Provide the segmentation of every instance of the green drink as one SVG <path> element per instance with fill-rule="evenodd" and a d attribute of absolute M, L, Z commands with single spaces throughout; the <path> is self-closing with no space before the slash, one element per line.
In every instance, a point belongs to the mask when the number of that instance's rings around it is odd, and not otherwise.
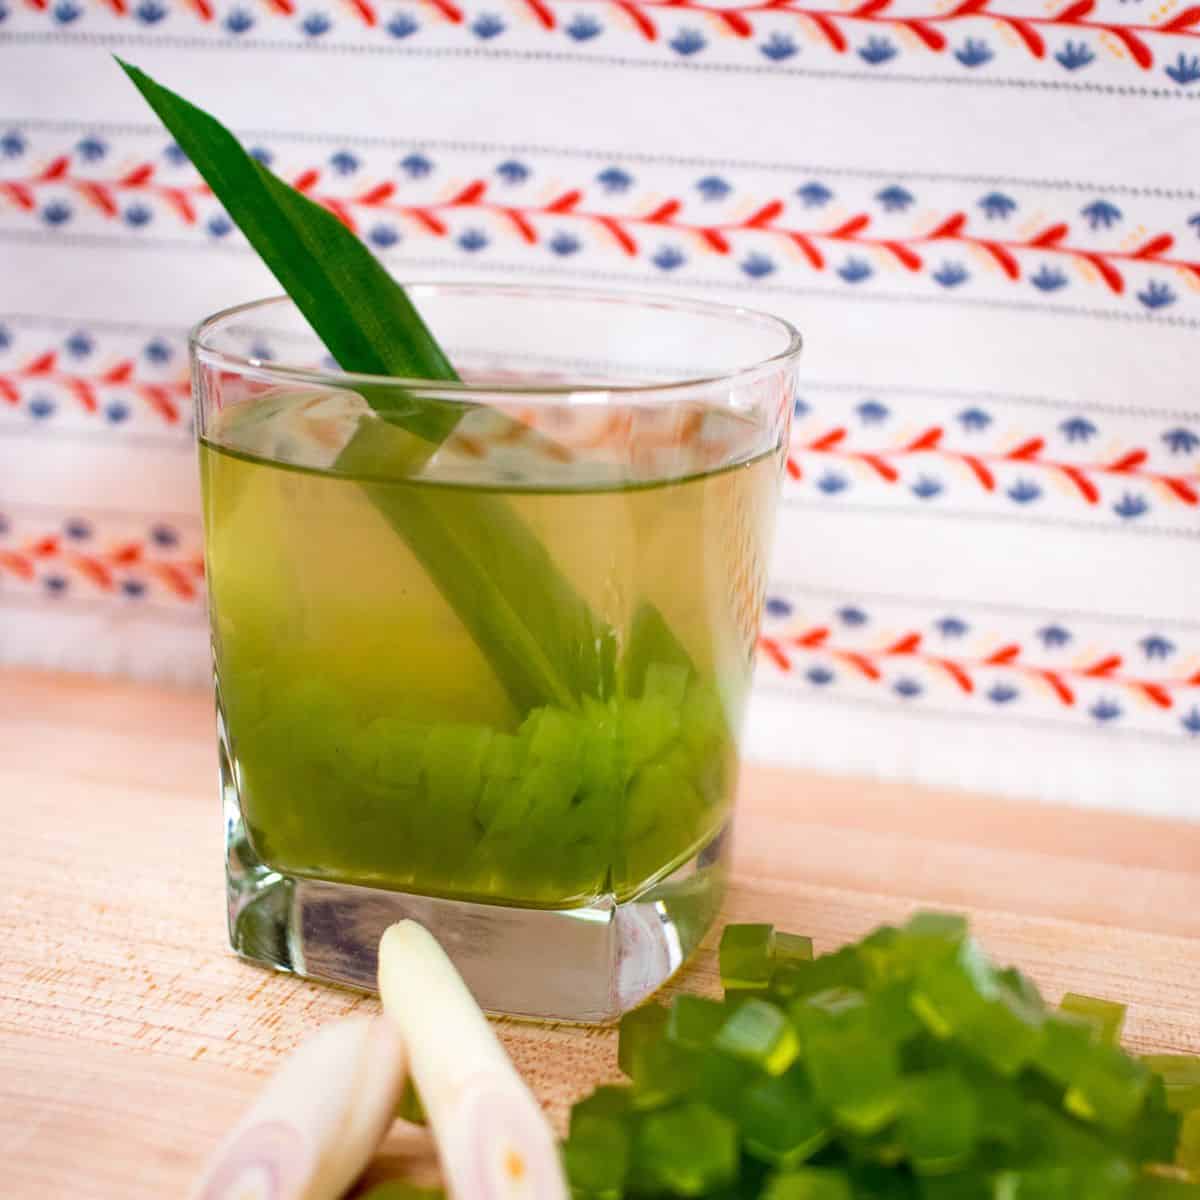
<path fill-rule="evenodd" d="M 747 418 L 696 405 L 654 437 L 614 438 L 621 421 L 588 413 L 554 422 L 554 437 L 501 445 L 482 412 L 416 471 L 355 477 L 333 465 L 354 426 L 354 406 L 338 394 L 282 390 L 239 406 L 209 428 L 201 452 L 216 668 L 247 833 L 259 860 L 288 875 L 464 900 L 556 909 L 635 897 L 709 843 L 728 821 L 736 778 L 736 738 L 750 680 L 753 643 L 780 467 L 780 447 L 761 448 L 761 431 Z M 385 514 L 414 514 L 444 530 L 503 516 L 524 526 L 612 641 L 612 671 L 599 672 L 587 693 L 550 704 L 516 701 L 439 579 Z M 582 658 L 593 647 L 566 645 L 565 653 Z M 554 585 L 530 577 L 531 595 Z"/>

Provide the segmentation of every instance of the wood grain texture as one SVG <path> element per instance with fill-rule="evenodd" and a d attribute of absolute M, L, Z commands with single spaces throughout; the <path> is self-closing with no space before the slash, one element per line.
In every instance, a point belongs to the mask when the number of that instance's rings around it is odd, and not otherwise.
<path fill-rule="evenodd" d="M 275 1062 L 324 1021 L 354 1011 L 375 1011 L 375 1000 L 266 971 L 235 959 L 226 948 L 210 699 L 206 694 L 68 676 L 0 671 L 0 790 L 9 838 L 0 869 L 0 1148 L 5 1166 L 5 1197 L 177 1197 Z M 825 950 L 924 904 L 968 909 L 992 952 L 1029 970 L 1052 997 L 1068 989 L 1109 995 L 1131 1003 L 1127 1040 L 1136 1048 L 1200 1053 L 1200 826 L 1120 814 L 1075 811 L 792 772 L 749 771 L 743 783 L 732 889 L 725 918 L 766 920 L 813 935 Z M 615 1072 L 615 1037 L 610 1031 L 502 1023 L 502 1035 L 519 1066 L 558 1121 L 570 1102 Z M 712 939 L 672 987 L 714 991 Z M 428 1160 L 422 1143 L 389 1142 L 381 1165 Z"/>

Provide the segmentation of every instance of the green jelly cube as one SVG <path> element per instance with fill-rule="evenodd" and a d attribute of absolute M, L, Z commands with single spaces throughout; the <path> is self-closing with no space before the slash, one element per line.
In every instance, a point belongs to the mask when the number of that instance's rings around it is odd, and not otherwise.
<path fill-rule="evenodd" d="M 767 924 L 736 924 L 725 926 L 719 946 L 719 967 L 722 984 L 728 990 L 747 988 L 766 988 L 770 981 L 774 959 L 774 926 Z"/>
<path fill-rule="evenodd" d="M 905 1080 L 899 1135 L 899 1139 L 915 1171 L 920 1174 L 943 1174 L 964 1166 L 970 1159 L 980 1138 L 980 1124 L 976 1093 L 960 1072 L 944 1070 L 910 1077 Z"/>
<path fill-rule="evenodd" d="M 524 747 L 519 738 L 507 734 L 495 733 L 489 747 L 483 770 L 486 778 L 514 779 L 520 774 L 524 756 Z"/>
<path fill-rule="evenodd" d="M 686 993 L 676 996 L 671 1009 L 666 1028 L 666 1036 L 676 1044 L 691 1049 L 702 1049 L 710 1045 L 729 1016 L 729 1010 L 721 1002 Z"/>
<path fill-rule="evenodd" d="M 1023 1006 L 1015 1006 L 1004 996 L 987 1004 L 984 1009 L 966 1020 L 959 1033 L 960 1043 L 980 1057 L 1000 1074 L 1009 1077 L 1015 1076 L 1031 1058 L 1041 1041 L 1042 1018 Z"/>
<path fill-rule="evenodd" d="M 831 954 L 821 955 L 810 962 L 794 961 L 781 970 L 779 978 L 772 980 L 772 988 L 782 994 L 801 998 L 840 988 L 862 989 L 867 981 L 862 962 L 855 951 L 848 947 Z"/>
<path fill-rule="evenodd" d="M 357 749 L 364 757 L 373 761 L 375 775 L 386 785 L 396 787 L 415 787 L 420 779 L 424 747 L 430 727 L 390 717 L 381 717 L 370 722 L 362 736 L 363 742 Z"/>
<path fill-rule="evenodd" d="M 834 1115 L 839 1123 L 854 1133 L 868 1135 L 877 1132 L 897 1116 L 901 1102 L 901 1085 L 898 1054 L 892 1043 L 855 1023 L 850 1028 L 822 1031 L 806 1041 L 806 1063 L 818 1098 Z"/>
<path fill-rule="evenodd" d="M 806 1161 L 828 1144 L 833 1135 L 832 1120 L 819 1103 L 811 1084 L 803 1072 L 797 1070 L 772 1078 L 762 1079 L 752 1084 L 742 1093 L 736 1116 L 746 1150 L 755 1157 L 778 1167 L 792 1167 Z"/>
<path fill-rule="evenodd" d="M 1017 1082 L 999 1077 L 978 1063 L 966 1062 L 961 1069 L 974 1093 L 980 1140 L 992 1144 L 1012 1149 L 1020 1144 L 1027 1113 L 1025 1098 Z"/>
<path fill-rule="evenodd" d="M 1177 1144 L 1176 1159 L 1178 1165 L 1200 1176 L 1200 1109 L 1194 1109 L 1183 1116 Z"/>
<path fill-rule="evenodd" d="M 1032 979 L 1013 967 L 1009 967 L 997 972 L 996 978 L 1001 987 L 1017 1000 L 1038 1011 L 1045 1011 L 1047 1006 L 1036 984 Z"/>
<path fill-rule="evenodd" d="M 917 974 L 912 997 L 913 1007 L 923 1022 L 937 1037 L 949 1037 L 982 1011 L 998 991 L 994 975 L 978 945 L 969 937 L 959 945 L 951 955 L 926 963 Z"/>
<path fill-rule="evenodd" d="M 668 1012 L 662 1005 L 650 1003 L 626 1013 L 620 1020 L 618 1043 L 618 1065 L 627 1076 L 632 1076 L 637 1057 L 646 1047 L 658 1041 L 664 1034 L 668 1019 Z"/>
<path fill-rule="evenodd" d="M 1143 1175 L 1137 1182 L 1134 1200 L 1200 1200 L 1200 1181 L 1191 1181 L 1159 1175 Z"/>
<path fill-rule="evenodd" d="M 580 724 L 574 716 L 560 709 L 547 707 L 533 711 L 521 729 L 522 736 L 527 738 L 528 754 L 537 761 L 573 763 L 578 760 L 580 748 Z"/>
<path fill-rule="evenodd" d="M 1151 1073 L 1145 1065 L 1111 1047 L 1097 1045 L 1074 1076 L 1063 1101 L 1068 1111 L 1081 1118 L 1113 1130 L 1124 1130 L 1141 1109 L 1150 1087 Z"/>
<path fill-rule="evenodd" d="M 731 1120 L 702 1103 L 689 1103 L 676 1108 L 650 1113 L 641 1123 L 637 1131 L 634 1152 L 635 1175 L 640 1188 L 650 1192 L 663 1191 L 685 1197 L 700 1196 L 731 1183 L 737 1175 L 739 1162 L 737 1128 Z"/>
<path fill-rule="evenodd" d="M 682 1047 L 661 1037 L 640 1047 L 634 1057 L 632 1072 L 632 1098 L 634 1106 L 639 1109 L 658 1108 L 694 1093 L 700 1076 L 700 1059 L 697 1052 Z"/>
<path fill-rule="evenodd" d="M 773 1176 L 762 1194 L 762 1200 L 855 1200 L 849 1175 L 837 1169 L 809 1168 Z"/>
<path fill-rule="evenodd" d="M 871 995 L 869 1016 L 872 1027 L 889 1040 L 897 1044 L 906 1042 L 921 1035 L 925 1028 L 913 1009 L 911 986 L 903 981 L 885 985 Z"/>
<path fill-rule="evenodd" d="M 481 787 L 483 765 L 492 736 L 492 731 L 483 727 L 446 724 L 432 726 L 426 740 L 422 760 L 422 768 L 431 802 L 442 808 L 456 806 L 474 809 Z"/>
<path fill-rule="evenodd" d="M 591 1094 L 578 1102 L 572 1107 L 570 1119 L 572 1132 L 574 1130 L 576 1121 L 591 1118 L 626 1118 L 632 1110 L 631 1090 L 628 1086 L 604 1085 L 595 1088 Z"/>
<path fill-rule="evenodd" d="M 867 982 L 873 985 L 886 982 L 893 979 L 906 978 L 911 975 L 911 957 L 902 952 L 903 936 L 900 930 L 892 926 L 880 926 L 860 941 L 855 948 L 862 964 Z"/>
<path fill-rule="evenodd" d="M 570 1135 L 562 1147 L 563 1163 L 573 1195 L 593 1200 L 620 1200 L 624 1193 L 631 1152 L 631 1134 L 625 1122 L 619 1118 L 588 1115 L 577 1120 L 573 1118 Z"/>
<path fill-rule="evenodd" d="M 747 1089 L 763 1079 L 763 1075 L 750 1063 L 718 1053 L 701 1053 L 695 1092 L 696 1098 L 719 1112 L 736 1120 L 740 1119 L 743 1096 Z"/>
<path fill-rule="evenodd" d="M 1180 1055 L 1147 1055 L 1140 1060 L 1151 1070 L 1161 1077 L 1165 1086 L 1169 1108 L 1176 1112 L 1183 1112 L 1200 1106 L 1200 1057 Z"/>
<path fill-rule="evenodd" d="M 1092 1164 L 1040 1165 L 1002 1171 L 994 1179 L 994 1194 L 997 1200 L 1133 1200 L 1136 1177 L 1129 1165 L 1122 1160 L 1112 1159 Z"/>
<path fill-rule="evenodd" d="M 687 667 L 662 663 L 651 663 L 646 669 L 643 693 L 644 697 L 659 697 L 677 710 L 682 707 L 691 673 Z"/>
<path fill-rule="evenodd" d="M 716 1049 L 730 1055 L 753 1063 L 769 1075 L 779 1075 L 788 1069 L 798 1056 L 800 1045 L 796 1030 L 782 1010 L 773 1004 L 758 998 L 751 998 L 736 1008 L 723 1025 L 713 1043 Z"/>
<path fill-rule="evenodd" d="M 1062 1011 L 1087 1021 L 1094 1027 L 1101 1042 L 1107 1045 L 1114 1046 L 1119 1044 L 1127 1010 L 1125 1005 L 1101 999 L 1068 992 L 1063 998 L 1060 1006 Z"/>
<path fill-rule="evenodd" d="M 811 937 L 781 932 L 775 934 L 774 951 L 775 962 L 777 967 L 788 964 L 813 961 L 814 957 L 813 941 Z"/>
<path fill-rule="evenodd" d="M 1175 1158 L 1181 1135 L 1182 1118 L 1179 1113 L 1171 1111 L 1164 1081 L 1159 1075 L 1153 1075 L 1145 1103 L 1132 1128 L 1129 1139 L 1129 1149 L 1136 1161 L 1143 1163 L 1169 1163 Z"/>
<path fill-rule="evenodd" d="M 1095 1047 L 1095 1029 L 1091 1024 L 1070 1015 L 1052 1015 L 1044 1022 L 1041 1041 L 1032 1057 L 1031 1064 L 1065 1089 L 1077 1075 Z"/>
<path fill-rule="evenodd" d="M 681 725 L 680 711 L 661 697 L 652 696 L 629 702 L 624 711 L 622 726 L 622 738 L 626 762 L 629 769 L 634 770 L 658 757 L 678 736 Z"/>
<path fill-rule="evenodd" d="M 902 932 L 908 941 L 926 946 L 931 952 L 939 955 L 944 948 L 957 946 L 968 937 L 968 919 L 960 914 L 926 910 L 915 913 L 904 926 Z"/>

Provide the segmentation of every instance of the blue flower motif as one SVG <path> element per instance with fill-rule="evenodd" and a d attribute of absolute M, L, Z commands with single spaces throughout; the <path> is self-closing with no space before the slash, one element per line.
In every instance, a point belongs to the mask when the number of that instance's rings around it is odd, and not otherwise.
<path fill-rule="evenodd" d="M 273 152 L 267 148 L 262 146 L 253 146 L 247 152 L 249 156 L 262 165 L 266 167 L 270 167 L 274 158 Z"/>
<path fill-rule="evenodd" d="M 469 26 L 470 30 L 478 37 L 483 40 L 489 40 L 503 33 L 506 28 L 505 23 L 499 15 L 492 13 L 481 13 Z"/>
<path fill-rule="evenodd" d="M 969 278 L 969 273 L 962 264 L 948 261 L 944 261 L 938 270 L 932 274 L 932 278 L 942 286 L 948 288 L 953 288 L 959 286 Z"/>
<path fill-rule="evenodd" d="M 971 407 L 961 411 L 956 418 L 965 430 L 969 432 L 976 432 L 984 430 L 990 426 L 993 419 L 989 413 L 977 407 Z"/>
<path fill-rule="evenodd" d="M 38 420 L 43 420 L 54 413 L 56 405 L 53 399 L 47 395 L 40 393 L 32 396 L 28 403 L 28 410 L 31 416 Z"/>
<path fill-rule="evenodd" d="M 585 14 L 577 14 L 565 27 L 565 31 L 569 37 L 576 41 L 582 42 L 590 40 L 603 32 L 603 25 L 592 16 Z"/>
<path fill-rule="evenodd" d="M 695 187 L 705 201 L 720 201 L 727 197 L 732 191 L 732 186 L 724 179 L 715 175 L 709 175 L 698 180 Z"/>
<path fill-rule="evenodd" d="M 261 362 L 268 362 L 273 360 L 275 356 L 271 347 L 268 343 L 261 341 L 257 341 L 249 347 L 248 354 L 248 358 Z"/>
<path fill-rule="evenodd" d="M 893 685 L 893 690 L 902 698 L 906 700 L 914 698 L 922 694 L 923 689 L 920 683 L 913 678 L 905 676 L 897 680 Z"/>
<path fill-rule="evenodd" d="M 135 599 L 141 597 L 145 592 L 146 588 L 144 582 L 134 579 L 126 579 L 121 582 L 120 587 L 123 594 Z"/>
<path fill-rule="evenodd" d="M 489 239 L 483 231 L 477 228 L 471 228 L 464 231 L 456 240 L 459 247 L 467 252 L 474 253 L 486 247 L 489 243 Z"/>
<path fill-rule="evenodd" d="M 66 25 L 76 20 L 82 13 L 82 7 L 76 4 L 71 0 L 59 0 L 51 11 L 53 19 L 59 24 Z"/>
<path fill-rule="evenodd" d="M 1103 199 L 1097 199 L 1083 208 L 1080 213 L 1087 221 L 1091 230 L 1108 229 L 1121 220 L 1123 216 L 1122 211 L 1115 204 Z"/>
<path fill-rule="evenodd" d="M 863 259 L 855 257 L 850 257 L 837 269 L 837 273 L 846 283 L 855 284 L 868 278 L 874 273 L 868 262 Z"/>
<path fill-rule="evenodd" d="M 1077 416 L 1062 421 L 1059 425 L 1059 430 L 1066 438 L 1068 442 L 1074 443 L 1078 442 L 1085 443 L 1097 434 L 1098 430 L 1095 424 L 1085 417 Z"/>
<path fill-rule="evenodd" d="M 854 410 L 863 424 L 868 425 L 875 425 L 880 424 L 887 420 L 890 415 L 890 411 L 884 404 L 874 399 L 868 399 L 858 404 Z"/>
<path fill-rule="evenodd" d="M 1178 56 L 1175 64 L 1166 67 L 1166 74 L 1176 83 L 1181 86 L 1186 86 L 1200 79 L 1200 56 L 1194 55 L 1189 58 L 1182 52 Z"/>
<path fill-rule="evenodd" d="M 979 199 L 979 206 L 989 220 L 996 219 L 1002 220 L 1008 218 L 1017 208 L 1016 202 L 1006 194 L 998 192 L 991 192 Z"/>
<path fill-rule="evenodd" d="M 614 166 L 603 169 L 596 177 L 596 181 L 607 193 L 623 193 L 631 187 L 634 181 L 633 176 L 620 167 Z"/>
<path fill-rule="evenodd" d="M 343 176 L 352 174 L 358 170 L 361 164 L 357 156 L 347 150 L 339 150 L 330 156 L 329 162 L 336 174 Z"/>
<path fill-rule="evenodd" d="M 1179 427 L 1163 432 L 1162 439 L 1172 453 L 1190 453 L 1200 446 L 1200 436 L 1187 428 Z"/>
<path fill-rule="evenodd" d="M 1181 717 L 1181 723 L 1188 733 L 1194 735 L 1200 735 L 1200 707 L 1194 706 L 1185 716 Z"/>
<path fill-rule="evenodd" d="M 822 207 L 832 200 L 834 195 L 832 190 L 820 182 L 811 181 L 796 189 L 796 194 L 806 208 L 813 207 Z"/>
<path fill-rule="evenodd" d="M 400 160 L 399 167 L 409 178 L 416 179 L 427 177 L 434 171 L 433 163 L 425 155 L 418 153 L 412 153 Z"/>
<path fill-rule="evenodd" d="M 875 200 L 888 212 L 904 212 L 916 201 L 912 193 L 905 188 L 898 185 L 891 185 L 876 193 Z"/>
<path fill-rule="evenodd" d="M 234 227 L 232 221 L 223 213 L 218 213 L 209 218 L 206 224 L 206 228 L 209 234 L 216 238 L 222 238 L 231 233 Z"/>
<path fill-rule="evenodd" d="M 163 548 L 168 548 L 176 546 L 179 540 L 178 532 L 171 526 L 164 523 L 157 523 L 150 529 L 150 537 L 156 546 Z"/>
<path fill-rule="evenodd" d="M 75 150 L 82 160 L 89 162 L 94 162 L 103 159 L 108 149 L 107 143 L 94 135 L 87 135 L 77 142 Z"/>
<path fill-rule="evenodd" d="M 652 263 L 663 271 L 670 271 L 676 269 L 686 261 L 686 257 L 681 250 L 674 246 L 664 245 L 658 249 L 651 259 Z"/>
<path fill-rule="evenodd" d="M 811 411 L 809 404 L 801 397 L 797 396 L 794 401 L 793 406 L 793 414 L 797 419 L 806 415 Z"/>
<path fill-rule="evenodd" d="M 1007 704 L 1018 698 L 1020 694 L 1018 688 L 1006 683 L 995 683 L 986 694 L 988 699 L 994 703 L 1001 705 Z"/>
<path fill-rule="evenodd" d="M 64 345 L 68 352 L 73 358 L 82 359 L 90 355 L 94 348 L 94 342 L 90 335 L 83 331 L 76 331 L 66 339 Z"/>
<path fill-rule="evenodd" d="M 64 529 L 66 536 L 70 539 L 76 541 L 84 541 L 90 538 L 92 534 L 92 526 L 87 522 L 79 518 L 69 518 L 65 524 Z"/>
<path fill-rule="evenodd" d="M 41 213 L 42 218 L 49 226 L 56 227 L 69 221 L 73 214 L 71 207 L 64 202 L 56 200 L 46 204 Z"/>
<path fill-rule="evenodd" d="M 807 680 L 814 685 L 820 687 L 826 686 L 833 681 L 835 677 L 833 672 L 829 668 L 822 666 L 813 666 L 806 673 Z"/>
<path fill-rule="evenodd" d="M 564 257 L 571 255 L 579 251 L 581 247 L 581 240 L 571 233 L 564 231 L 558 231 L 552 236 L 547 244 L 553 254 Z"/>
<path fill-rule="evenodd" d="M 986 41 L 976 38 L 967 38 L 962 46 L 955 50 L 954 54 L 956 59 L 963 65 L 969 68 L 974 68 L 986 64 L 994 58 L 994 52 Z"/>
<path fill-rule="evenodd" d="M 705 48 L 707 44 L 706 40 L 700 31 L 689 27 L 679 29 L 675 36 L 668 43 L 672 49 L 682 56 L 690 56 Z"/>
<path fill-rule="evenodd" d="M 56 574 L 45 576 L 42 582 L 45 588 L 53 594 L 60 594 L 66 591 L 69 585 L 68 580 L 63 576 Z"/>
<path fill-rule="evenodd" d="M 0 136 L 0 154 L 7 158 L 20 157 L 27 149 L 27 142 L 24 136 L 17 130 L 9 130 Z"/>
<path fill-rule="evenodd" d="M 135 17 L 144 24 L 155 24 L 162 20 L 167 14 L 167 8 L 156 0 L 144 0 L 134 11 Z"/>
<path fill-rule="evenodd" d="M 847 489 L 850 485 L 844 476 L 835 472 L 828 471 L 817 480 L 816 486 L 823 493 L 827 495 L 835 495 Z"/>
<path fill-rule="evenodd" d="M 386 250 L 397 244 L 401 239 L 401 235 L 394 225 L 383 223 L 377 223 L 370 228 L 367 233 L 367 240 L 377 248 Z"/>
<path fill-rule="evenodd" d="M 1075 71 L 1090 65 L 1095 59 L 1095 54 L 1084 42 L 1068 40 L 1060 50 L 1054 56 L 1061 66 L 1070 71 Z"/>
<path fill-rule="evenodd" d="M 420 27 L 419 22 L 409 13 L 402 11 L 396 11 L 388 21 L 385 27 L 387 33 L 393 38 L 402 39 L 412 35 L 418 31 Z"/>
<path fill-rule="evenodd" d="M 876 36 L 871 36 L 864 45 L 858 48 L 857 52 L 860 58 L 870 65 L 880 65 L 894 58 L 898 52 L 894 44 L 887 38 Z"/>
<path fill-rule="evenodd" d="M 1034 502 L 1042 496 L 1042 489 L 1031 480 L 1021 479 L 1008 489 L 1007 494 L 1012 500 L 1019 504 L 1024 505 Z"/>
<path fill-rule="evenodd" d="M 119 424 L 125 421 L 130 415 L 130 409 L 126 403 L 119 401 L 114 401 L 105 407 L 104 414 L 106 419 L 113 424 Z"/>
<path fill-rule="evenodd" d="M 1122 497 L 1113 507 L 1113 512 L 1125 520 L 1132 520 L 1142 516 L 1151 509 L 1149 502 L 1142 496 L 1127 492 Z"/>
<path fill-rule="evenodd" d="M 517 185 L 526 181 L 532 173 L 530 168 L 525 164 L 517 160 L 509 159 L 499 164 L 496 168 L 496 173 L 506 184 Z"/>
<path fill-rule="evenodd" d="M 1048 292 L 1056 291 L 1067 285 L 1068 281 L 1066 274 L 1059 269 L 1043 264 L 1035 274 L 1030 278 L 1030 282 L 1041 291 Z"/>
<path fill-rule="evenodd" d="M 760 52 L 771 61 L 782 61 L 795 56 L 799 51 L 799 47 L 793 37 L 777 31 L 770 34 L 767 40 L 759 45 Z"/>
<path fill-rule="evenodd" d="M 147 360 L 155 364 L 164 364 L 170 361 L 174 355 L 174 350 L 168 342 L 161 338 L 154 338 L 143 348 L 143 353 Z"/>
<path fill-rule="evenodd" d="M 1154 310 L 1172 305 L 1177 298 L 1176 294 L 1167 283 L 1159 281 L 1151 281 L 1143 290 L 1137 293 L 1137 297 L 1142 304 L 1149 309 Z"/>
<path fill-rule="evenodd" d="M 322 12 L 313 12 L 304 18 L 300 26 L 303 33 L 312 38 L 317 38 L 328 32 L 332 27 L 332 21 Z"/>
<path fill-rule="evenodd" d="M 1061 625 L 1051 624 L 1041 628 L 1037 632 L 1037 636 L 1046 649 L 1056 649 L 1068 645 L 1073 639 L 1073 635 Z"/>
<path fill-rule="evenodd" d="M 855 606 L 844 606 L 837 611 L 837 617 L 844 624 L 853 628 L 862 627 L 869 622 L 868 613 Z"/>
<path fill-rule="evenodd" d="M 188 162 L 188 157 L 181 147 L 175 142 L 170 142 L 163 148 L 163 155 L 171 165 L 179 166 Z"/>
<path fill-rule="evenodd" d="M 940 619 L 935 623 L 935 627 L 944 638 L 958 638 L 969 632 L 969 624 L 959 617 L 948 616 Z"/>
<path fill-rule="evenodd" d="M 235 36 L 246 32 L 254 26 L 255 22 L 254 16 L 247 10 L 239 7 L 231 10 L 224 19 L 223 24 L 226 31 Z"/>
<path fill-rule="evenodd" d="M 739 264 L 742 271 L 751 278 L 762 278 L 774 272 L 776 268 L 774 261 L 766 255 L 756 252 L 750 254 Z"/>
<path fill-rule="evenodd" d="M 1107 698 L 1099 698 L 1088 710 L 1091 716 L 1100 723 L 1106 723 L 1118 719 L 1122 714 L 1122 708 L 1114 701 Z"/>
<path fill-rule="evenodd" d="M 129 206 L 123 213 L 123 221 L 132 228 L 142 228 L 153 220 L 153 212 L 148 206 L 140 203 L 136 203 Z"/>
<path fill-rule="evenodd" d="M 7 326 L 0 324 L 0 351 L 7 349 L 12 343 L 13 338 L 10 330 Z"/>
<path fill-rule="evenodd" d="M 1170 657 L 1176 650 L 1175 644 L 1167 638 L 1161 635 L 1149 635 L 1138 642 L 1147 659 L 1156 660 L 1164 660 Z"/>
<path fill-rule="evenodd" d="M 1188 218 L 1188 224 L 1193 227 L 1194 227 L 1198 235 L 1200 235 L 1200 212 L 1197 212 Z"/>
<path fill-rule="evenodd" d="M 765 600 L 765 610 L 768 616 L 775 618 L 784 618 L 791 615 L 793 611 L 793 606 L 786 598 L 770 596 Z"/>
<path fill-rule="evenodd" d="M 912 493 L 922 500 L 934 498 L 943 492 L 945 486 L 937 479 L 927 475 L 921 475 L 911 486 Z"/>

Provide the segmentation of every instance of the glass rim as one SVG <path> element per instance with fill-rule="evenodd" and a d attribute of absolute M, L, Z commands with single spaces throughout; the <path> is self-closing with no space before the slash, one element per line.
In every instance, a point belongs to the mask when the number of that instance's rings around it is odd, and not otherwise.
<path fill-rule="evenodd" d="M 786 338 L 786 346 L 773 354 L 721 372 L 658 383 L 614 384 L 589 383 L 567 384 L 445 381 L 316 368 L 236 354 L 213 345 L 210 339 L 231 319 L 287 305 L 301 312 L 290 296 L 282 294 L 247 301 L 221 309 L 197 322 L 189 332 L 188 347 L 193 358 L 207 365 L 285 382 L 345 389 L 349 385 L 384 386 L 464 398 L 476 394 L 553 398 L 620 396 L 673 398 L 679 393 L 735 381 L 745 382 L 785 367 L 799 358 L 804 343 L 798 330 L 786 319 L 756 308 L 623 290 L 552 285 L 431 280 L 400 282 L 411 296 L 442 294 L 513 296 L 524 295 L 627 306 L 726 320 L 775 330 Z"/>

